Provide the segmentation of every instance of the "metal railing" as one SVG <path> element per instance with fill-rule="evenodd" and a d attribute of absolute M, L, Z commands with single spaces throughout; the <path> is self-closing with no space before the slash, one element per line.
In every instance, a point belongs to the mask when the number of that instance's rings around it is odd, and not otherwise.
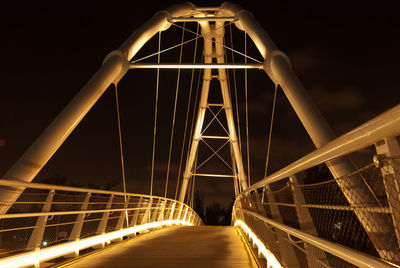
<path fill-rule="evenodd" d="M 232 217 L 232 222 L 248 233 L 253 242 L 259 246 L 259 253 L 267 259 L 267 263 L 273 267 L 283 266 L 289 267 L 397 267 L 400 263 L 400 252 L 399 247 L 400 233 L 400 147 L 396 139 L 400 133 L 399 105 L 311 153 L 286 167 L 251 186 L 240 194 L 235 201 Z M 344 156 L 371 145 L 375 145 L 377 154 L 373 157 L 373 163 L 344 176 L 333 178 L 323 164 L 336 158 Z M 362 186 L 368 194 L 367 198 L 360 198 L 357 191 Z M 378 234 L 381 241 L 375 240 Z M 279 263 L 274 265 L 276 259 Z"/>
<path fill-rule="evenodd" d="M 62 256 L 68 258 L 79 256 L 79 251 L 88 248 L 100 248 L 114 241 L 120 241 L 124 238 L 134 236 L 138 233 L 148 232 L 157 228 L 174 225 L 201 225 L 202 221 L 194 211 L 187 205 L 172 199 L 154 196 L 73 187 L 50 185 L 35 183 L 25 183 L 7 180 L 0 180 L 0 186 L 4 189 L 10 186 L 13 192 L 16 186 L 22 193 L 17 200 L 11 205 L 6 214 L 0 215 L 0 267 L 11 267 L 38 266 L 43 262 Z M 11 204 L 1 204 L 1 206 L 8 206 Z"/>

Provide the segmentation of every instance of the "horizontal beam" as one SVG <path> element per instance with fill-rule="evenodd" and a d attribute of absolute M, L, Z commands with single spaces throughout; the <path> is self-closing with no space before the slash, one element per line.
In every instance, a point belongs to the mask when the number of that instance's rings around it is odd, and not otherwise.
<path fill-rule="evenodd" d="M 203 135 L 202 138 L 205 139 L 229 139 L 229 136 L 207 136 Z"/>
<path fill-rule="evenodd" d="M 194 176 L 212 177 L 217 177 L 230 178 L 234 178 L 237 177 L 233 175 L 217 174 L 199 174 L 195 173 L 197 174 L 191 174 Z"/>
<path fill-rule="evenodd" d="M 393 267 L 393 266 L 378 259 L 366 254 L 345 246 L 332 242 L 327 240 L 304 232 L 275 221 L 266 217 L 262 216 L 257 213 L 241 208 L 236 208 L 282 231 L 306 242 L 312 245 L 346 261 L 359 267 Z"/>
<path fill-rule="evenodd" d="M 246 192 L 283 179 L 317 165 L 348 154 L 374 144 L 374 143 L 383 139 L 383 138 L 397 136 L 400 134 L 400 105 L 398 105 L 393 108 L 339 137 L 312 152 L 282 169 L 276 172 L 254 184 L 245 190 Z"/>
<path fill-rule="evenodd" d="M 195 11 L 217 11 L 222 9 L 220 7 L 216 7 L 212 6 L 214 7 L 197 7 L 196 6 Z"/>
<path fill-rule="evenodd" d="M 227 63 L 221 64 L 216 63 L 210 64 L 191 64 L 183 63 L 179 64 L 171 63 L 131 63 L 130 65 L 130 69 L 263 69 L 263 64 L 258 63 L 248 64 L 237 64 L 239 63 L 231 64 Z"/>
<path fill-rule="evenodd" d="M 174 17 L 169 20 L 169 22 L 173 23 L 176 22 L 191 22 L 210 21 L 234 21 L 238 19 L 234 17 L 218 17 L 210 16 L 208 17 L 191 17 L 187 18 L 181 17 Z"/>

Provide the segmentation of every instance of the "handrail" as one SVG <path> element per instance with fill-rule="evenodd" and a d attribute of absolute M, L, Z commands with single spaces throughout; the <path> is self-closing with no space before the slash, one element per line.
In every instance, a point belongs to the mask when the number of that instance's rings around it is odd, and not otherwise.
<path fill-rule="evenodd" d="M 36 183 L 31 182 L 29 183 L 4 179 L 0 179 L 0 186 L 20 187 L 37 189 L 56 190 L 63 191 L 91 193 L 102 194 L 125 196 L 143 197 L 150 198 L 154 196 L 144 194 L 128 193 L 121 192 L 115 191 L 105 190 L 86 188 L 75 187 L 71 186 L 53 185 L 48 184 Z M 176 202 L 182 204 L 180 201 L 173 199 L 163 197 L 163 199 Z"/>
<path fill-rule="evenodd" d="M 358 251 L 313 235 L 311 235 L 299 230 L 277 222 L 273 220 L 246 209 L 236 207 L 236 209 L 246 213 L 276 228 L 286 233 L 294 236 L 302 240 L 336 256 L 348 262 L 360 267 L 384 267 L 393 268 L 393 266 L 378 259 Z"/>
<path fill-rule="evenodd" d="M 373 144 L 378 141 L 386 137 L 396 136 L 400 134 L 400 104 L 374 118 L 354 129 L 328 143 L 280 170 L 250 186 L 244 192 L 244 193 L 258 188 L 264 185 L 281 180 L 299 172 L 341 156 L 343 156 Z"/>
<path fill-rule="evenodd" d="M 15 187 L 21 190 L 27 188 L 44 190 L 38 194 L 26 193 L 22 203 L 16 202 L 8 214 L 1 214 L 0 219 L 3 225 L 1 246 L 3 250 L 0 260 L 0 267 L 23 267 L 37 265 L 44 261 L 64 256 L 78 257 L 80 250 L 91 247 L 100 248 L 114 241 L 120 241 L 127 237 L 133 236 L 137 233 L 145 232 L 172 225 L 201 225 L 202 221 L 195 211 L 187 205 L 176 200 L 157 196 L 102 190 L 36 183 L 29 183 L 0 179 L 0 186 Z M 85 192 L 85 195 L 78 194 L 79 201 L 67 202 L 75 195 L 62 193 L 58 191 L 67 191 L 73 193 Z M 21 231 L 27 232 L 20 239 L 15 240 L 19 235 Z M 99 197 L 104 198 L 107 202 L 97 202 Z M 119 201 L 125 195 L 129 197 L 123 202 Z M 65 225 L 73 226 L 66 228 L 57 228 Z M 57 227 L 55 237 L 53 232 L 53 227 Z M 53 220 L 53 216 L 58 216 L 57 220 Z M 44 201 L 36 202 L 41 200 L 47 195 Z M 41 210 L 37 211 L 39 203 Z M 32 200 L 31 204 L 26 200 Z M 73 204 L 74 206 L 63 206 Z"/>
<path fill-rule="evenodd" d="M 6 214 L 0 215 L 0 219 L 21 218 L 33 217 L 48 216 L 66 215 L 85 214 L 103 213 L 106 212 L 115 212 L 128 211 L 145 210 L 149 208 L 145 207 L 139 207 L 137 208 L 128 208 L 110 209 L 88 210 L 65 211 L 40 212 L 32 213 L 24 213 Z M 151 207 L 151 209 L 162 209 L 162 207 Z M 170 210 L 170 208 L 166 208 L 166 210 Z"/>

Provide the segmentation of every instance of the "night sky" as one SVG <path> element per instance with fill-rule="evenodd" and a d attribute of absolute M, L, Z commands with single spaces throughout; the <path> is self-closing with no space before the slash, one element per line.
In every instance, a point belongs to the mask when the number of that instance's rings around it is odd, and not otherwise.
<path fill-rule="evenodd" d="M 14 4 L 2 12 L 1 37 L 0 158 L 0 173 L 4 174 L 32 143 L 101 65 L 105 56 L 120 45 L 131 33 L 155 13 L 177 2 L 171 1 L 144 1 L 139 5 L 132 1 L 106 3 L 60 1 L 49 3 Z M 235 1 L 254 14 L 257 21 L 263 26 L 280 49 L 290 57 L 295 71 L 337 135 L 341 135 L 399 103 L 400 93 L 398 83 L 400 55 L 400 21 L 397 9 L 387 1 L 340 4 L 336 2 L 303 3 L 303 1 Z M 110 182 L 121 183 L 118 136 L 113 87 L 110 87 L 37 177 L 46 178 L 58 174 L 70 182 L 101 187 Z M 120 82 L 119 92 L 128 192 L 149 193 L 156 70 L 137 70 L 129 72 Z M 255 182 L 264 175 L 266 143 L 274 86 L 262 71 L 249 71 L 249 100 L 251 180 Z M 312 144 L 283 93 L 279 91 L 271 151 L 270 172 L 276 171 L 313 150 Z M 160 102 L 156 153 L 155 194 L 162 195 L 165 180 L 177 70 L 169 70 L 161 73 Z M 189 87 L 190 71 L 184 71 L 182 77 L 177 114 L 168 197 L 174 197 Z M 227 203 L 232 199 L 232 182 L 228 179 L 199 178 L 196 186 L 208 203 L 216 201 Z M 244 105 L 243 72 L 238 70 L 239 104 L 242 138 L 244 140 Z M 163 32 L 163 48 L 180 43 L 181 30 L 173 26 L 170 31 Z M 138 55 L 144 56 L 157 50 L 157 39 L 153 38 Z M 243 33 L 236 31 L 234 35 L 234 47 L 243 51 Z M 191 62 L 193 43 L 184 50 L 184 62 Z M 179 54 L 178 49 L 160 57 L 166 63 Z M 218 6 L 223 2 L 211 1 L 193 2 L 199 6 Z M 262 59 L 250 43 L 249 55 Z M 195 36 L 185 33 L 185 41 Z M 243 61 L 242 57 L 236 57 L 236 61 Z M 197 30 L 194 24 L 189 29 Z"/>

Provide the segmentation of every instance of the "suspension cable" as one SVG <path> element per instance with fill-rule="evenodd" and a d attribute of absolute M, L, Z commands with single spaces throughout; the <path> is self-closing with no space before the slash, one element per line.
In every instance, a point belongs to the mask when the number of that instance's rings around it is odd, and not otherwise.
<path fill-rule="evenodd" d="M 118 84 L 116 83 L 114 84 L 115 88 L 115 92 L 116 108 L 117 117 L 118 129 L 119 141 L 120 149 L 121 169 L 123 185 L 124 199 L 125 203 L 127 202 L 126 189 L 125 169 L 124 163 L 123 150 L 122 135 L 120 117 L 120 111 L 118 93 Z M 127 228 L 128 226 L 128 215 L 126 210 L 125 209 L 125 213 Z"/>
<path fill-rule="evenodd" d="M 174 134 L 174 130 L 176 115 L 176 111 L 178 96 L 179 91 L 180 79 L 181 69 L 178 69 L 177 81 L 176 86 L 176 90 L 174 106 L 173 119 L 172 123 L 170 140 L 169 153 L 167 169 L 167 172 L 165 186 L 165 190 L 164 197 L 168 196 L 167 195 L 169 177 L 170 167 L 172 149 Z M 181 45 L 180 50 L 179 63 L 183 62 L 182 61 L 183 47 L 184 35 L 185 31 L 183 30 L 182 29 Z M 183 28 L 185 28 L 185 21 L 183 24 Z"/>
<path fill-rule="evenodd" d="M 246 135 L 247 155 L 247 167 L 248 175 L 248 184 L 250 187 L 251 183 L 251 177 L 250 166 L 249 141 L 249 125 L 248 120 L 249 122 L 248 115 L 248 85 L 247 74 L 247 70 L 246 68 L 244 73 L 245 75 L 245 95 L 246 115 Z M 247 56 L 247 32 L 245 32 L 245 53 Z M 247 57 L 245 57 L 245 63 L 247 63 Z"/>
<path fill-rule="evenodd" d="M 151 177 L 150 194 L 152 197 L 153 191 L 154 171 L 155 149 L 156 136 L 157 128 L 157 121 L 158 103 L 159 83 L 160 70 L 158 67 L 157 70 L 156 87 L 155 106 L 154 125 L 153 136 L 153 140 L 152 159 L 152 164 Z M 161 45 L 161 31 L 159 31 L 158 50 L 159 51 L 160 51 Z M 160 54 L 158 54 L 158 63 L 160 63 Z"/>
<path fill-rule="evenodd" d="M 273 124 L 275 111 L 276 103 L 277 96 L 278 84 L 275 84 L 275 88 L 273 102 L 271 117 L 270 123 L 269 134 L 267 149 L 266 162 L 265 168 L 264 179 L 267 175 L 268 165 L 269 164 L 270 148 L 271 143 L 272 135 Z"/>
<path fill-rule="evenodd" d="M 186 135 L 188 123 L 189 114 L 191 105 L 191 100 L 193 85 L 194 78 L 194 74 L 195 70 L 193 69 L 192 68 L 191 76 L 190 87 L 189 91 L 188 104 L 187 108 L 185 124 L 183 140 L 182 144 L 182 148 L 180 158 L 178 173 L 175 195 L 175 199 L 176 199 L 178 190 L 178 188 L 182 166 L 184 151 L 186 143 Z M 193 63 L 193 65 L 196 61 L 197 51 L 198 39 L 196 39 L 194 52 Z M 197 28 L 196 32 L 198 33 L 199 29 L 199 24 L 197 24 Z"/>
<path fill-rule="evenodd" d="M 199 37 L 203 37 L 205 39 L 211 40 L 212 42 L 212 43 L 221 45 L 225 48 L 234 52 L 246 58 L 248 58 L 258 63 L 262 63 L 262 62 L 254 58 L 249 56 L 245 53 L 235 50 L 229 47 L 224 44 L 217 42 L 210 37 L 207 36 L 207 33 L 203 33 L 205 34 L 197 34 Z M 230 22 L 226 24 L 216 28 L 215 30 L 232 24 L 235 22 Z M 173 23 L 170 24 L 179 28 L 183 28 L 180 25 Z M 188 30 L 190 29 L 184 29 L 187 31 L 191 33 L 196 34 L 194 31 Z"/>
<path fill-rule="evenodd" d="M 235 97 L 236 111 L 237 123 L 238 133 L 238 137 L 240 152 L 242 153 L 241 133 L 240 120 L 239 114 L 238 95 L 237 85 L 236 78 L 236 71 L 237 70 L 233 69 L 233 77 L 234 85 Z M 232 24 L 229 25 L 230 29 L 230 39 L 231 43 L 230 44 L 232 48 L 234 47 L 233 44 L 232 25 Z M 232 63 L 235 63 L 234 54 L 233 50 L 232 52 L 231 50 L 232 58 Z"/>

